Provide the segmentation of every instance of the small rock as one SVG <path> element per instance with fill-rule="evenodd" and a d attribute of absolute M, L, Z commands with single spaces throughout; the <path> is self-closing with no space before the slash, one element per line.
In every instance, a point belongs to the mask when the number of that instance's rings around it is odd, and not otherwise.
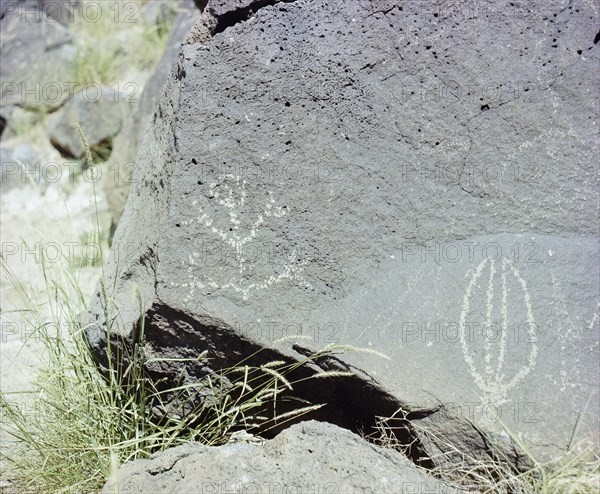
<path fill-rule="evenodd" d="M 113 89 L 106 87 L 98 87 L 91 91 L 85 91 L 76 95 L 73 102 L 67 104 L 60 110 L 48 118 L 47 127 L 50 140 L 54 147 L 67 157 L 80 158 L 84 155 L 85 150 L 76 126 L 80 126 L 90 147 L 109 141 L 118 133 L 121 128 L 123 118 L 124 106 L 118 102 L 123 99 Z"/>
<path fill-rule="evenodd" d="M 264 443 L 264 439 L 258 436 L 251 434 L 244 430 L 240 431 L 237 431 L 231 434 L 228 442 L 231 443 L 251 443 L 249 442 L 256 443 Z"/>

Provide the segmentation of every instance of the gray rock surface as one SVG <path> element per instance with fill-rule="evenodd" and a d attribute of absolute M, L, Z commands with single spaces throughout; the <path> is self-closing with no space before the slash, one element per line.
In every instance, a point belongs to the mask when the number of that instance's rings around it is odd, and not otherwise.
<path fill-rule="evenodd" d="M 0 7 L 0 17 L 3 17 L 5 13 L 12 13 L 17 12 L 24 15 L 27 11 L 31 14 L 34 8 L 40 11 L 51 21 L 56 21 L 67 27 L 73 22 L 75 14 L 81 6 L 81 0 L 2 0 Z"/>
<path fill-rule="evenodd" d="M 217 447 L 208 447 L 194 442 L 156 454 L 147 460 L 138 460 L 125 464 L 114 478 L 110 479 L 102 490 L 102 494 L 113 493 L 117 487 L 119 492 L 160 494 L 164 493 L 255 492 L 274 494 L 296 492 L 373 493 L 389 494 L 438 492 L 453 493 L 457 490 L 429 476 L 394 450 L 384 449 L 368 443 L 357 435 L 331 424 L 309 421 L 291 427 L 273 439 L 262 443 L 236 442 Z"/>
<path fill-rule="evenodd" d="M 113 138 L 119 131 L 129 111 L 127 101 L 113 88 L 96 86 L 92 86 L 74 96 L 73 102 L 67 103 L 63 108 L 48 117 L 47 122 L 48 134 L 51 144 L 67 157 L 81 158 L 85 150 L 76 126 L 80 126 L 90 147 L 97 145 L 104 142 L 111 143 Z"/>
<path fill-rule="evenodd" d="M 595 177 L 597 168 L 598 51 L 594 3 L 580 0 L 567 3 L 486 1 L 469 10 L 457 2 L 296 1 L 290 3 L 210 2 L 208 10 L 165 88 L 139 151 L 131 192 L 106 270 L 112 298 L 120 309 L 119 324 L 125 336 L 140 315 L 131 293 L 136 285 L 141 291 L 153 355 L 186 355 L 190 348 L 229 353 L 229 365 L 246 342 L 273 348 L 292 359 L 329 343 L 343 343 L 384 352 L 390 360 L 362 352 L 342 358 L 377 393 L 369 401 L 353 390 L 360 386 L 354 379 L 331 384 L 332 414 L 362 421 L 395 399 L 409 410 L 432 410 L 440 403 L 482 428 L 501 432 L 503 422 L 524 439 L 534 454 L 551 455 L 582 439 L 597 442 L 599 372 L 598 191 Z M 100 355 L 103 343 L 101 296 L 95 308 L 98 325 L 88 336 Z M 275 340 L 299 334 L 312 340 L 300 346 Z"/>
<path fill-rule="evenodd" d="M 0 98 L 0 106 L 16 105 L 40 111 L 46 111 L 57 108 L 73 95 L 73 89 L 64 78 L 65 71 L 76 54 L 69 31 L 54 19 L 47 18 L 44 10 L 36 9 L 37 2 L 2 2 L 3 6 L 0 15 L 0 31 L 2 32 L 0 76 L 1 93 Z"/>
<path fill-rule="evenodd" d="M 0 18 L 2 18 L 6 15 L 9 15 L 13 13 L 18 9 L 29 8 L 39 8 L 39 0 L 5 0 L 0 3 Z"/>
<path fill-rule="evenodd" d="M 81 10 L 82 2 L 79 0 L 38 0 L 39 8 L 50 18 L 58 22 L 62 25 L 68 27 L 73 23 L 77 14 Z"/>
<path fill-rule="evenodd" d="M 114 233 L 123 211 L 131 183 L 131 179 L 141 137 L 153 114 L 158 96 L 174 65 L 177 61 L 184 40 L 186 36 L 200 17 L 200 11 L 192 0 L 185 0 L 175 9 L 177 16 L 173 24 L 165 50 L 152 75 L 144 87 L 138 107 L 124 124 L 123 128 L 114 141 L 113 152 L 110 159 L 105 168 L 112 171 L 104 174 L 103 186 L 109 203 L 111 214 L 111 238 Z M 164 10 L 173 9 L 162 2 L 153 2 L 146 5 L 146 10 L 157 15 Z"/>

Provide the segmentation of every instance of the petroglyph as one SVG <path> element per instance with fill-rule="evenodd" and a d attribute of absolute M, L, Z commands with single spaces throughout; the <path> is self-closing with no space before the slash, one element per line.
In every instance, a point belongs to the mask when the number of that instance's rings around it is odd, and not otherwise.
<path fill-rule="evenodd" d="M 268 199 L 261 212 L 247 224 L 243 220 L 248 220 L 247 203 L 246 180 L 235 174 L 221 174 L 217 180 L 209 185 L 207 197 L 215 201 L 227 211 L 228 224 L 219 226 L 216 221 L 203 207 L 199 206 L 200 201 L 194 200 L 191 205 L 198 210 L 198 216 L 191 220 L 182 222 L 182 226 L 189 226 L 195 223 L 200 225 L 222 244 L 223 252 L 228 248 L 234 250 L 235 270 L 226 262 L 219 262 L 214 265 L 206 262 L 207 254 L 204 248 L 193 252 L 188 256 L 187 271 L 189 282 L 174 285 L 189 287 L 190 291 L 185 300 L 189 301 L 198 289 L 211 291 L 220 290 L 228 290 L 242 294 L 244 300 L 248 299 L 253 291 L 266 289 L 285 280 L 294 281 L 303 286 L 311 288 L 310 284 L 301 274 L 309 259 L 299 259 L 296 250 L 292 249 L 285 262 L 277 264 L 273 258 L 265 263 L 272 273 L 258 275 L 255 263 L 247 254 L 249 244 L 258 240 L 261 227 L 265 226 L 270 218 L 281 218 L 286 215 L 286 209 L 281 206 L 276 206 L 272 191 L 268 191 Z M 219 272 L 220 282 L 208 273 Z M 204 239 L 194 240 L 196 246 Z"/>
<path fill-rule="evenodd" d="M 466 289 L 459 322 L 460 340 L 465 361 L 476 384 L 484 392 L 484 398 L 498 404 L 506 402 L 508 392 L 527 376 L 535 368 L 537 355 L 536 328 L 527 284 L 511 260 L 502 259 L 500 278 L 500 338 L 491 338 L 488 330 L 494 326 L 493 319 L 494 306 L 497 296 L 494 291 L 497 273 L 495 259 L 487 258 L 480 263 L 472 274 Z M 512 378 L 508 377 L 506 370 L 510 307 L 508 302 L 509 288 L 509 273 L 514 280 L 513 285 L 522 292 L 522 299 L 526 312 L 526 322 L 525 327 L 527 336 L 519 341 L 517 347 L 530 346 L 526 364 L 517 371 Z M 485 320 L 483 326 L 485 333 L 481 335 L 481 347 L 478 346 L 477 331 L 473 331 L 470 322 L 477 318 L 469 317 L 474 310 L 472 304 L 476 289 L 483 289 L 477 282 L 482 277 L 486 268 L 489 269 L 489 277 L 486 284 L 485 301 Z M 483 368 L 475 362 L 481 348 L 483 351 Z"/>

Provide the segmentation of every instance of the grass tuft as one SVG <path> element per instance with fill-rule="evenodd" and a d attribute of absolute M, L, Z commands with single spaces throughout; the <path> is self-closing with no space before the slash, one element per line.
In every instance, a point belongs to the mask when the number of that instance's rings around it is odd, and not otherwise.
<path fill-rule="evenodd" d="M 198 441 L 207 445 L 224 444 L 233 432 L 242 428 L 268 430 L 318 409 L 321 405 L 301 403 L 294 411 L 276 414 L 277 403 L 283 392 L 294 388 L 286 376 L 311 359 L 289 364 L 275 362 L 259 367 L 243 365 L 224 370 L 201 381 L 166 387 L 164 381 L 151 379 L 145 371 L 147 363 L 174 360 L 170 359 L 146 359 L 143 346 L 143 321 L 140 329 L 140 340 L 127 355 L 118 355 L 112 347 L 108 368 L 101 373 L 85 337 L 85 326 L 78 316 L 85 310 L 87 298 L 80 290 L 76 278 L 67 262 L 40 265 L 46 285 L 44 301 L 36 301 L 16 278 L 4 260 L 0 259 L 3 272 L 21 298 L 24 307 L 21 313 L 47 356 L 31 391 L 13 394 L 0 394 L 0 407 L 7 422 L 7 432 L 16 439 L 22 448 L 22 453 L 4 456 L 18 475 L 22 488 L 32 492 L 96 492 L 123 463 L 190 441 Z M 34 412 L 19 405 L 24 401 L 34 404 Z M 211 397 L 200 405 L 196 404 L 198 395 Z M 202 359 L 206 355 L 202 354 L 193 359 L 177 359 L 182 361 Z"/>

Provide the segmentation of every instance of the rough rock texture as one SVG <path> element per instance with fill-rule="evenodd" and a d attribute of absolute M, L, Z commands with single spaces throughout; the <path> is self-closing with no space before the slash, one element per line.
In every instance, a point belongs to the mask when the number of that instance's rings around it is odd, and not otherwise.
<path fill-rule="evenodd" d="M 52 144 L 63 154 L 69 157 L 80 158 L 84 155 L 85 149 L 76 126 L 79 125 L 90 147 L 103 143 L 111 144 L 113 137 L 121 130 L 122 122 L 128 111 L 124 98 L 112 88 L 98 86 L 74 95 L 73 101 L 68 103 L 57 112 L 48 117 L 47 122 L 48 135 Z"/>
<path fill-rule="evenodd" d="M 149 350 L 152 355 L 186 356 L 207 349 L 216 363 L 232 364 L 250 348 L 276 346 L 279 353 L 297 359 L 311 349 L 338 342 L 384 352 L 390 360 L 366 353 L 348 354 L 340 366 L 356 370 L 358 378 L 333 380 L 321 389 L 298 391 L 311 400 L 330 399 L 329 415 L 344 423 L 369 424 L 368 416 L 388 414 L 400 402 L 406 411 L 426 410 L 416 421 L 434 415 L 439 404 L 480 427 L 501 432 L 501 421 L 523 436 L 534 453 L 552 454 L 583 438 L 597 442 L 599 373 L 598 350 L 599 309 L 597 184 L 598 36 L 593 2 L 487 1 L 468 9 L 459 2 L 296 1 L 292 2 L 211 2 L 164 91 L 140 149 L 131 191 L 106 270 L 111 297 L 121 310 L 117 321 L 125 336 L 141 314 L 131 295 L 138 286 L 143 297 Z M 97 296 L 97 326 L 88 335 L 101 356 L 103 341 L 101 296 Z M 438 420 L 438 432 L 459 441 L 452 425 Z M 294 334 L 310 338 L 299 343 L 274 341 Z M 437 448 L 421 438 L 421 452 Z M 370 389 L 369 400 L 353 389 Z"/>
<path fill-rule="evenodd" d="M 114 492 L 117 486 L 121 492 L 160 494 L 164 493 L 253 492 L 267 492 L 271 494 L 298 492 L 370 493 L 388 493 L 433 492 L 454 493 L 458 490 L 429 477 L 398 453 L 369 444 L 358 436 L 331 424 L 311 421 L 292 426 L 274 439 L 262 443 L 238 442 L 210 448 L 197 443 L 190 443 L 154 455 L 148 460 L 139 460 L 126 464 L 104 487 L 102 494 Z"/>
<path fill-rule="evenodd" d="M 27 108 L 46 111 L 61 106 L 72 94 L 73 88 L 63 84 L 65 69 L 76 54 L 69 31 L 55 20 L 47 17 L 44 10 L 36 9 L 37 2 L 2 2 L 2 10 L 0 14 L 0 31 L 2 32 L 0 76 L 1 91 L 0 98 L 0 106 L 17 105 Z"/>
<path fill-rule="evenodd" d="M 166 49 L 152 75 L 144 87 L 138 108 L 127 121 L 119 134 L 114 141 L 113 152 L 110 159 L 105 168 L 111 172 L 104 174 L 103 186 L 109 202 L 111 217 L 111 228 L 110 235 L 112 236 L 121 217 L 130 187 L 132 174 L 138 150 L 138 146 L 143 132 L 148 124 L 155 108 L 156 101 L 165 82 L 178 58 L 181 49 L 181 45 L 188 33 L 200 17 L 200 11 L 194 1 L 186 0 L 177 9 L 178 13 L 171 29 Z M 173 7 L 157 2 L 147 4 L 146 9 L 158 16 L 162 11 L 168 11 Z"/>

